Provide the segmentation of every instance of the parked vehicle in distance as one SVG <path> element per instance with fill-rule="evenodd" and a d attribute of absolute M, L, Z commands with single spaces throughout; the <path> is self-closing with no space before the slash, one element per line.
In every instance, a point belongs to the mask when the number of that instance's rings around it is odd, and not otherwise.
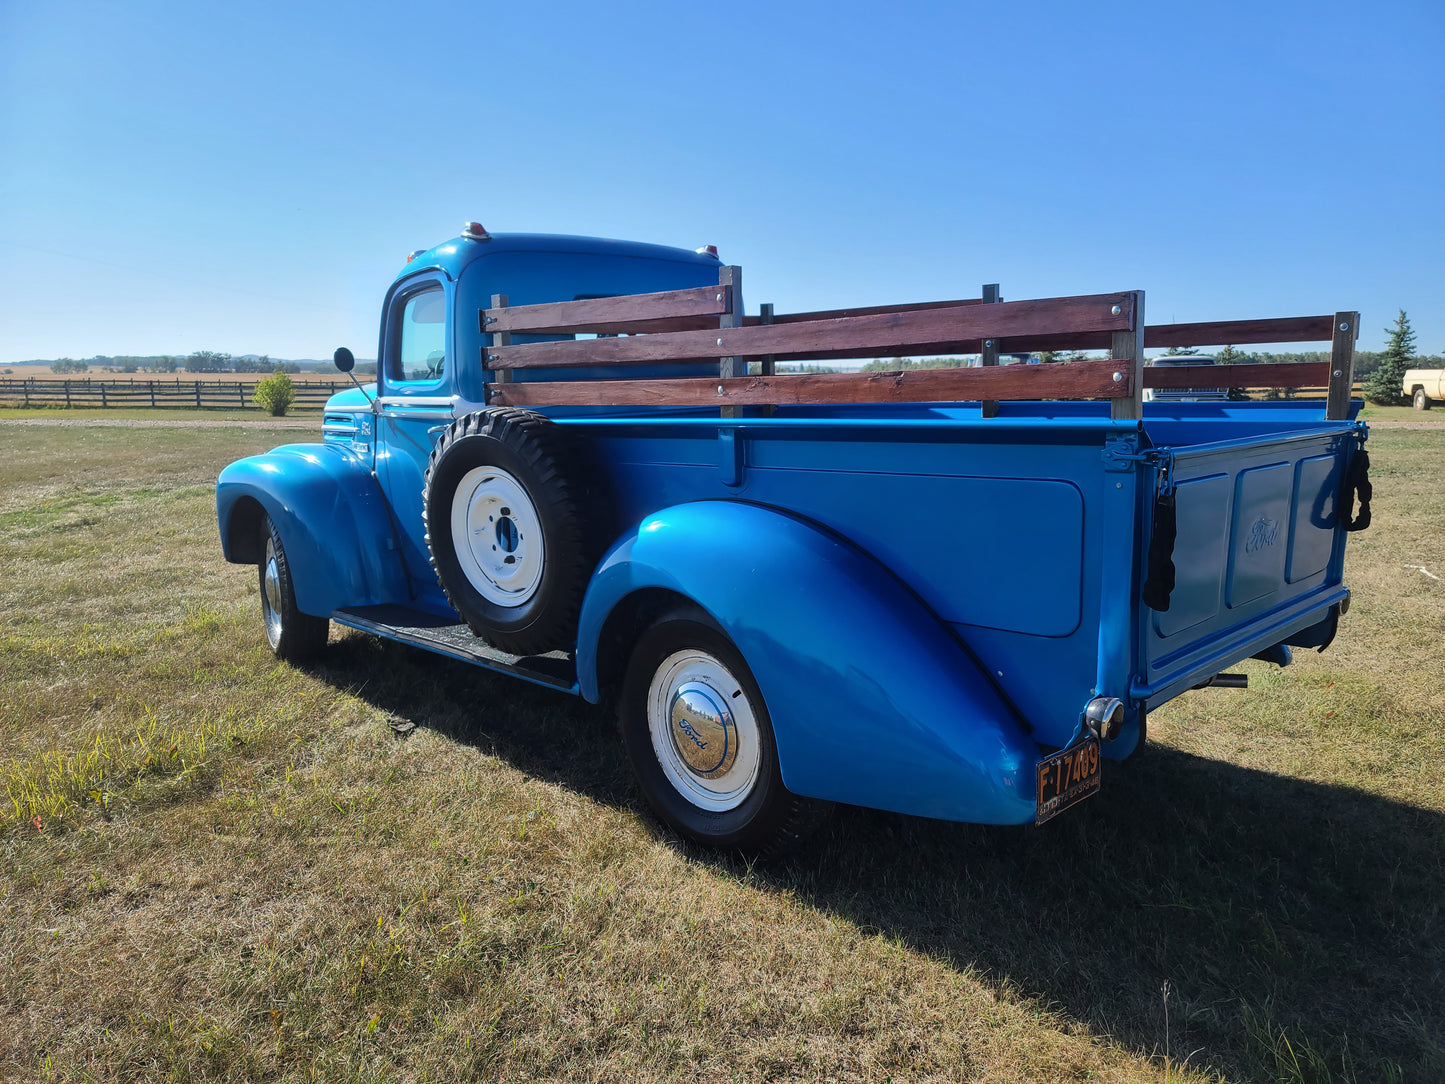
<path fill-rule="evenodd" d="M 1145 402 L 1160 400 L 1179 401 L 1220 401 L 1229 399 L 1229 388 L 1189 387 L 1185 388 L 1145 388 L 1144 397 Z M 1145 364 L 1149 367 L 1166 368 L 1184 366 L 1216 366 L 1216 359 L 1211 355 L 1167 355 L 1148 359 Z M 1206 374 L 1200 373 L 1202 379 Z"/>
<path fill-rule="evenodd" d="M 1429 410 L 1434 402 L 1445 400 L 1445 369 L 1412 369 L 1405 373 L 1402 385 L 1402 392 L 1405 397 L 1410 399 L 1415 410 Z"/>
<path fill-rule="evenodd" d="M 1042 823 L 1100 788 L 1103 759 L 1124 759 L 1145 741 L 1148 712 L 1191 689 L 1242 684 L 1225 669 L 1249 657 L 1288 665 L 1292 647 L 1326 647 L 1350 601 L 1343 579 L 1346 532 L 1367 522 L 1366 431 L 1349 399 L 1356 314 L 1248 321 L 1249 342 L 1331 340 L 1344 364 L 1290 367 L 1293 383 L 1330 383 L 1327 403 L 1198 403 L 1141 395 L 1180 376 L 1143 367 L 1145 332 L 1168 344 L 1244 334 L 1238 322 L 1144 327 L 1142 291 L 1012 302 L 971 299 L 804 313 L 744 312 L 741 270 L 712 252 L 579 237 L 490 233 L 471 222 L 461 236 L 410 257 L 383 299 L 377 383 L 336 394 L 325 408 L 321 442 L 289 445 L 227 465 L 217 481 L 218 528 L 226 560 L 257 566 L 264 631 L 278 657 L 298 661 L 325 649 L 331 621 L 600 703 L 610 690 L 639 788 L 662 823 L 700 843 L 767 855 L 796 843 L 831 801 L 989 825 Z M 1111 350 L 1108 360 L 930 370 L 774 375 L 775 362 L 975 354 L 1003 339 L 1009 352 Z M 1275 367 L 1252 366 L 1247 373 L 1268 384 Z"/>

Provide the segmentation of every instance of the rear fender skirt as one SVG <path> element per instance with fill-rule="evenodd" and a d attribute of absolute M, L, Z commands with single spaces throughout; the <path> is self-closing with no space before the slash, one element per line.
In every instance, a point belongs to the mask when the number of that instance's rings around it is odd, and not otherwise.
<path fill-rule="evenodd" d="M 224 555 L 232 563 L 250 563 L 257 558 L 249 532 L 255 529 L 257 505 L 278 526 L 291 570 L 299 610 L 317 616 L 329 616 L 333 610 L 349 606 L 409 601 L 410 594 L 385 503 L 367 464 L 345 448 L 334 444 L 287 445 L 232 463 L 223 470 L 217 482 L 217 514 Z"/>
<path fill-rule="evenodd" d="M 775 509 L 740 502 L 704 501 L 667 508 L 649 516 L 611 548 L 593 578 L 583 603 L 576 656 L 580 689 L 588 700 L 599 700 L 598 647 L 609 614 L 633 592 L 659 588 L 687 597 L 707 611 L 739 648 L 753 672 L 771 715 L 785 784 L 797 794 L 930 817 L 1000 824 L 1031 822 L 1035 816 L 1034 773 L 1039 751 L 984 672 L 954 636 L 905 585 L 869 555 L 814 524 Z"/>

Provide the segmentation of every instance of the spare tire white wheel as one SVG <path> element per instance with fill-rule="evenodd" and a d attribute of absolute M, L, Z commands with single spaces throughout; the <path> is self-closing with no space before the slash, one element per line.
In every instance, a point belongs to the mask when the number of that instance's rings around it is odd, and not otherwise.
<path fill-rule="evenodd" d="M 567 466 L 563 438 L 554 423 L 534 412 L 510 408 L 491 408 L 459 418 L 444 432 L 431 452 L 424 489 L 424 514 L 430 559 L 448 600 L 476 635 L 503 650 L 520 656 L 573 646 L 581 598 L 589 569 L 577 490 Z"/>

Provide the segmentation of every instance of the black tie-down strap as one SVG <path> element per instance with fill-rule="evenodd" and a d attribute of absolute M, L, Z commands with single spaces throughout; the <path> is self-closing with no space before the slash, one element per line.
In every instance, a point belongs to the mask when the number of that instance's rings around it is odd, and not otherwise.
<path fill-rule="evenodd" d="M 1362 446 L 1351 459 L 1343 480 L 1341 500 L 1341 519 L 1347 531 L 1362 531 L 1368 528 L 1371 522 L 1371 502 L 1373 490 L 1368 474 L 1369 468 L 1369 455 Z M 1359 511 L 1355 513 L 1355 500 L 1358 495 Z"/>
<path fill-rule="evenodd" d="M 1173 555 L 1177 534 L 1175 492 L 1171 489 L 1157 494 L 1154 505 L 1151 537 L 1147 559 L 1147 575 L 1142 594 L 1143 602 L 1158 613 L 1168 611 L 1170 604 L 1170 596 L 1176 584 L 1176 572 Z"/>

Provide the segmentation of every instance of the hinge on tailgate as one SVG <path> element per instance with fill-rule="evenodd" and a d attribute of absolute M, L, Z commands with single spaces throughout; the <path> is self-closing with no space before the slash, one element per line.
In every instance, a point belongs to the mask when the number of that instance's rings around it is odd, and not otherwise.
<path fill-rule="evenodd" d="M 1101 453 L 1106 471 L 1120 473 L 1132 473 L 1138 463 L 1150 461 L 1151 450 L 1140 452 L 1133 439 L 1125 438 L 1117 438 L 1106 441 Z"/>
<path fill-rule="evenodd" d="M 1171 449 L 1158 447 L 1139 450 L 1132 439 L 1125 438 L 1107 441 L 1101 453 L 1106 471 L 1117 473 L 1132 473 L 1138 464 L 1153 464 L 1159 472 L 1158 492 L 1173 493 L 1173 481 L 1174 454 Z"/>

